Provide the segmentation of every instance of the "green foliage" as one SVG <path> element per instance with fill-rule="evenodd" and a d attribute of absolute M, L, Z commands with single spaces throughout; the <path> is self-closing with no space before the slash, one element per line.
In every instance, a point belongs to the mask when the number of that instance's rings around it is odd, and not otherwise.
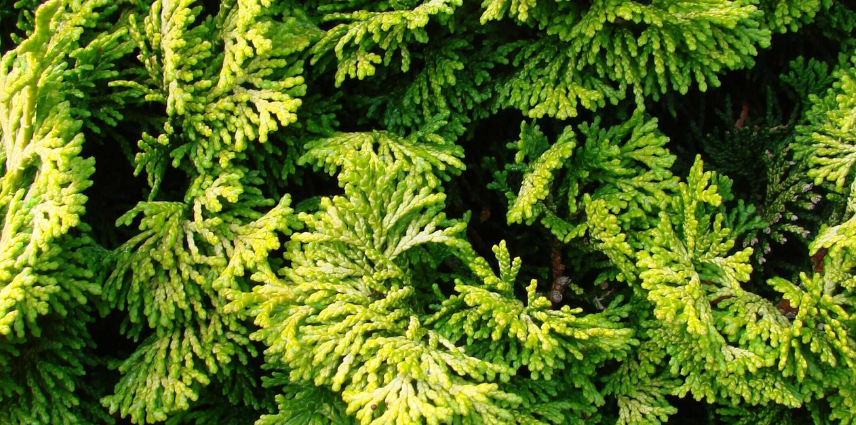
<path fill-rule="evenodd" d="M 628 239 L 627 230 L 641 231 L 650 228 L 657 220 L 657 212 L 668 202 L 667 193 L 674 189 L 678 180 L 669 171 L 675 158 L 664 146 L 669 140 L 657 130 L 656 119 L 647 118 L 642 110 L 636 110 L 628 121 L 608 128 L 601 128 L 599 120 L 579 126 L 579 133 L 586 138 L 577 145 L 576 135 L 570 126 L 564 128 L 556 143 L 550 145 L 538 126 L 521 125 L 520 141 L 508 147 L 517 149 L 515 164 L 508 164 L 502 172 L 495 173 L 495 182 L 490 186 L 505 193 L 509 200 L 508 223 L 523 222 L 530 225 L 537 220 L 561 242 L 574 243 L 585 241 L 584 246 L 575 246 L 579 250 L 575 255 L 582 257 L 597 251 L 605 255 L 611 264 L 601 268 L 597 282 L 612 279 L 635 281 L 636 277 L 634 262 L 625 260 L 638 245 L 635 234 Z M 524 173 L 518 194 L 511 192 L 508 181 L 520 172 Z"/>
<path fill-rule="evenodd" d="M 94 344 L 86 326 L 92 321 L 102 288 L 96 258 L 103 253 L 88 235 L 89 226 L 81 221 L 87 199 L 83 193 L 91 184 L 95 161 L 82 155 L 84 136 L 79 115 L 74 107 L 76 92 L 65 85 L 66 79 L 84 84 L 104 75 L 81 76 L 92 59 L 92 52 L 81 37 L 84 29 L 110 13 L 104 1 L 90 1 L 71 4 L 51 0 L 35 12 L 33 35 L 0 58 L 0 137 L 2 141 L 3 175 L 0 185 L 0 211 L 3 221 L 0 255 L 0 337 L 0 418 L 7 423 L 95 423 L 111 419 L 97 407 L 98 390 L 87 384 L 86 369 L 94 365 L 91 350 Z M 103 40 L 95 39 L 89 45 L 102 45 Z"/>
<path fill-rule="evenodd" d="M 256 287 L 252 295 L 240 296 L 234 303 L 248 306 L 261 329 L 252 336 L 270 347 L 265 353 L 270 362 L 288 367 L 290 379 L 327 387 L 341 393 L 349 414 L 354 414 L 361 423 L 382 423 L 423 420 L 433 422 L 477 412 L 486 418 L 511 417 L 500 405 L 490 408 L 476 407 L 492 400 L 501 401 L 510 397 L 498 390 L 496 384 L 479 383 L 500 374 L 507 378 L 511 370 L 466 355 L 439 334 L 421 326 L 414 300 L 414 280 L 409 265 L 424 257 L 424 245 L 430 243 L 451 246 L 462 243 L 458 236 L 464 225 L 446 219 L 442 211 L 444 194 L 433 192 L 417 169 L 407 171 L 398 163 L 378 156 L 368 147 L 351 155 L 339 177 L 346 196 L 321 199 L 321 211 L 313 215 L 302 213 L 300 217 L 310 231 L 295 234 L 287 255 L 292 265 L 282 271 L 283 278 Z"/>
<path fill-rule="evenodd" d="M 81 27 L 99 16 L 93 9 L 104 5 L 93 2 L 87 3 L 79 10 L 65 10 L 58 1 L 43 6 L 38 13 L 36 31 L 32 37 L 4 56 L 0 65 L 0 111 L 5 169 L 0 196 L 4 221 L 2 252 L 3 300 L 0 321 L 0 334 L 24 338 L 26 326 L 38 336 L 37 317 L 63 308 L 61 299 L 85 302 L 87 294 L 99 294 L 100 288 L 88 281 L 93 275 L 84 270 L 74 270 L 73 261 L 69 262 L 68 279 L 57 279 L 53 272 L 61 262 L 58 257 L 69 255 L 58 242 L 75 240 L 64 236 L 80 224 L 86 198 L 82 193 L 92 182 L 88 179 L 94 171 L 94 160 L 80 156 L 84 137 L 80 130 L 80 123 L 73 118 L 70 103 L 61 88 L 69 52 L 79 40 Z M 53 33 L 49 27 L 62 23 L 65 27 L 64 31 Z"/>
<path fill-rule="evenodd" d="M 812 22 L 818 13 L 830 7 L 832 2 L 825 0 L 771 0 L 773 1 L 763 0 L 756 3 L 759 9 L 763 10 L 765 15 L 765 24 L 771 31 L 781 33 L 789 31 L 798 31 L 802 25 Z"/>
<path fill-rule="evenodd" d="M 0 418 L 4 423 L 29 424 L 47 424 L 56 425 L 69 423 L 94 424 L 112 423 L 112 419 L 98 406 L 99 389 L 89 375 L 96 363 L 93 357 L 94 342 L 86 327 L 92 320 L 92 311 L 84 306 L 71 311 L 63 317 L 52 317 L 41 321 L 42 331 L 40 337 L 27 340 L 9 341 L 4 339 L 0 344 L 0 370 L 3 378 L 0 393 Z"/>
<path fill-rule="evenodd" d="M 567 126 L 554 144 L 545 149 L 547 141 L 537 126 L 529 127 L 523 124 L 515 162 L 519 164 L 528 162 L 520 191 L 509 209 L 508 218 L 509 223 L 525 221 L 530 224 L 547 210 L 542 221 L 559 239 L 566 242 L 584 232 L 586 223 L 575 223 L 577 214 L 587 207 L 588 203 L 601 201 L 611 212 L 616 213 L 623 227 L 648 227 L 648 214 L 661 206 L 667 190 L 675 186 L 676 181 L 669 170 L 675 158 L 663 147 L 668 139 L 657 131 L 655 119 L 647 120 L 640 109 L 629 120 L 618 126 L 602 130 L 598 119 L 590 125 L 582 124 L 579 131 L 586 138 L 576 150 L 575 133 Z M 559 183 L 558 195 L 567 198 L 567 212 L 548 204 L 547 198 L 557 170 L 563 167 L 568 170 Z"/>
<path fill-rule="evenodd" d="M 381 122 L 386 129 L 402 133 L 420 129 L 436 117 L 442 117 L 448 123 L 437 132 L 450 141 L 464 134 L 469 123 L 489 116 L 489 102 L 494 86 L 494 74 L 497 67 L 508 63 L 504 50 L 492 44 L 492 39 L 474 36 L 463 38 L 457 34 L 451 33 L 422 52 L 412 54 L 412 60 L 420 67 L 418 72 L 406 74 L 409 81 L 393 91 L 378 90 L 366 99 L 367 115 Z M 466 25 L 460 22 L 455 25 Z"/>
<path fill-rule="evenodd" d="M 626 329 L 621 329 L 612 321 L 607 313 L 577 317 L 583 310 L 566 307 L 552 312 L 549 299 L 536 294 L 537 282 L 533 280 L 526 288 L 527 299 L 523 302 L 514 297 L 514 283 L 522 263 L 519 257 L 512 261 L 504 242 L 493 248 L 499 262 L 500 276 L 495 276 L 486 262 L 479 257 L 473 259 L 472 266 L 476 275 L 483 279 L 483 283 L 456 281 L 455 295 L 444 301 L 430 321 L 440 332 L 452 341 L 466 341 L 467 352 L 516 369 L 526 366 L 532 379 L 551 379 L 554 374 L 567 367 L 572 369 L 571 375 L 578 376 L 586 372 L 579 363 L 566 363 L 570 359 L 582 360 L 591 358 L 595 364 L 606 358 L 617 356 L 620 351 L 628 347 L 631 333 Z M 595 391 L 591 382 L 583 384 L 588 391 Z"/>
<path fill-rule="evenodd" d="M 287 255 L 292 264 L 281 271 L 282 277 L 234 300 L 232 306 L 248 309 L 262 329 L 252 336 L 266 343 L 268 361 L 287 368 L 291 381 L 324 386 L 341 393 L 342 400 L 361 423 L 402 423 L 456 420 L 506 421 L 533 413 L 515 410 L 523 401 L 516 391 L 504 392 L 501 385 L 526 366 L 535 380 L 542 374 L 547 380 L 557 370 L 568 368 L 581 374 L 572 381 L 592 403 L 600 399 L 592 382 L 581 375 L 592 375 L 595 366 L 627 349 L 630 334 L 604 314 L 578 318 L 579 310 L 549 311 L 549 301 L 534 294 L 535 283 L 529 286 L 526 306 L 514 298 L 512 289 L 521 260 L 511 261 L 503 243 L 496 249 L 501 271 L 501 278 L 459 238 L 465 224 L 448 220 L 442 212 L 444 196 L 425 184 L 424 171 L 402 166 L 405 162 L 376 154 L 369 144 L 347 158 L 338 177 L 346 196 L 321 200 L 321 211 L 313 215 L 300 214 L 310 232 L 296 234 Z M 428 243 L 449 247 L 471 266 L 475 275 L 486 282 L 484 287 L 458 280 L 453 297 L 431 301 L 417 298 L 416 291 L 432 283 L 413 273 L 424 260 Z M 295 407 L 281 399 L 281 408 L 291 412 Z M 439 311 L 429 316 L 423 316 L 435 307 Z M 565 364 L 572 359 L 586 362 Z"/>
<path fill-rule="evenodd" d="M 728 1 L 705 2 L 683 1 L 659 1 L 641 3 L 618 0 L 598 0 L 586 5 L 573 2 L 513 2 L 510 9 L 507 0 L 485 1 L 486 9 L 481 22 L 501 18 L 506 12 L 520 21 L 547 32 L 537 39 L 519 41 L 514 63 L 520 69 L 501 84 L 498 93 L 498 104 L 518 108 L 533 118 L 549 116 L 561 119 L 578 115 L 578 105 L 591 110 L 602 107 L 608 101 L 614 104 L 625 96 L 628 89 L 632 89 L 638 105 L 648 96 L 656 99 L 671 89 L 685 94 L 695 83 L 703 92 L 709 86 L 717 87 L 721 83 L 717 75 L 725 70 L 752 66 L 758 47 L 767 47 L 770 41 L 770 31 L 761 25 L 765 15 L 752 4 Z"/>
<path fill-rule="evenodd" d="M 604 392 L 615 397 L 619 413 L 617 424 L 658 424 L 667 422 L 669 416 L 677 413 L 677 409 L 670 405 L 665 396 L 673 393 L 679 381 L 671 377 L 661 368 L 662 358 L 658 348 L 652 340 L 648 339 L 641 344 L 632 357 L 628 358 L 617 370 L 608 377 Z"/>
<path fill-rule="evenodd" d="M 853 5 L 833 0 L 481 0 L 218 0 L 0 0 L 0 424 L 248 424 L 540 425 L 701 423 L 856 425 L 856 343 L 853 337 L 856 252 L 856 64 Z"/>
<path fill-rule="evenodd" d="M 281 393 L 276 396 L 278 407 L 277 414 L 263 415 L 256 423 L 260 425 L 273 425 L 277 424 L 296 425 L 300 424 L 315 425 L 323 425 L 332 423 L 345 425 L 357 423 L 345 413 L 346 406 L 335 393 L 324 388 L 311 385 L 290 384 L 286 373 L 282 373 L 279 377 L 264 382 L 266 386 L 275 386 L 275 384 L 283 384 Z"/>
<path fill-rule="evenodd" d="M 801 104 L 786 122 L 775 114 L 773 89 L 767 89 L 768 112 L 764 118 L 750 118 L 751 107 L 745 103 L 739 117 L 729 108 L 719 114 L 723 123 L 737 123 L 734 128 L 705 135 L 702 142 L 710 167 L 734 179 L 735 185 L 745 187 L 742 198 L 726 218 L 726 225 L 738 235 L 739 245 L 753 247 L 753 267 L 765 269 L 766 259 L 774 249 L 780 249 L 790 239 L 795 239 L 804 244 L 817 229 L 817 221 L 812 219 L 812 212 L 822 198 L 816 191 L 804 165 L 793 160 L 791 145 L 794 141 L 796 123 L 800 122 L 807 107 Z M 791 73 L 780 77 L 797 99 L 804 99 L 811 93 L 823 92 L 829 83 L 825 64 L 812 60 L 804 69 L 805 61 L 801 58 L 790 63 Z"/>
<path fill-rule="evenodd" d="M 306 151 L 297 164 L 311 164 L 316 169 L 323 169 L 331 175 L 342 166 L 351 166 L 356 152 L 375 149 L 380 156 L 393 159 L 400 164 L 403 170 L 421 174 L 426 179 L 426 183 L 433 187 L 439 185 L 441 180 L 448 180 L 451 175 L 459 174 L 466 167 L 461 160 L 463 152 L 460 146 L 448 142 L 434 133 L 430 127 L 405 138 L 390 132 L 356 133 L 337 133 L 305 144 Z M 435 128 L 444 125 L 444 121 L 434 120 Z"/>
<path fill-rule="evenodd" d="M 333 13 L 323 17 L 323 21 L 350 21 L 338 25 L 328 31 L 312 48 L 313 64 L 323 60 L 324 56 L 330 52 L 334 52 L 337 60 L 337 70 L 335 76 L 336 86 L 340 85 L 348 78 L 357 78 L 361 80 L 374 75 L 378 64 L 389 65 L 397 52 L 400 57 L 402 71 L 408 71 L 411 63 L 409 43 L 427 43 L 429 39 L 426 27 L 433 17 L 442 25 L 448 23 L 449 18 L 462 3 L 462 0 L 427 0 L 410 10 L 391 10 L 379 12 L 365 10 L 349 13 Z"/>
<path fill-rule="evenodd" d="M 202 388 L 214 380 L 231 383 L 230 401 L 259 405 L 251 391 L 255 380 L 246 367 L 250 357 L 256 355 L 255 347 L 249 345 L 248 330 L 238 317 L 221 314 L 226 296 L 250 288 L 243 278 L 248 268 L 251 272 L 250 279 L 263 280 L 274 274 L 266 256 L 280 247 L 277 234 L 288 233 L 293 225 L 288 196 L 262 216 L 251 208 L 271 205 L 256 194 L 235 194 L 226 210 L 219 204 L 220 186 L 215 182 L 193 205 L 193 214 L 183 203 L 155 202 L 142 203 L 121 218 L 120 223 L 130 223 L 135 215 L 142 213 L 141 233 L 116 250 L 114 256 L 107 259 L 116 266 L 105 284 L 105 297 L 112 307 L 128 311 L 128 315 L 122 326 L 125 333 L 136 340 L 144 330 L 154 329 L 130 357 L 117 366 L 124 378 L 115 388 L 115 395 L 103 398 L 111 412 L 118 411 L 136 421 L 164 421 L 170 414 L 189 408 L 192 401 L 196 401 Z M 204 212 L 220 212 L 216 217 L 205 217 Z"/>
<path fill-rule="evenodd" d="M 168 166 L 178 167 L 189 173 L 203 173 L 215 167 L 228 168 L 233 159 L 241 156 L 251 142 L 266 143 L 271 132 L 296 120 L 295 112 L 306 89 L 302 75 L 302 61 L 294 57 L 321 35 L 299 16 L 286 16 L 283 21 L 273 20 L 280 8 L 267 8 L 256 2 L 236 2 L 224 4 L 215 18 L 199 19 L 202 9 L 189 1 L 153 2 L 146 18 L 130 17 L 129 28 L 138 46 L 140 59 L 146 72 L 138 81 L 115 81 L 110 84 L 134 89 L 143 101 L 166 106 L 160 135 L 143 133 L 135 160 L 137 174 L 145 170 L 155 195 Z"/>
<path fill-rule="evenodd" d="M 856 158 L 853 149 L 856 131 L 853 111 L 856 105 L 853 95 L 856 91 L 854 69 L 852 65 L 856 59 L 852 55 L 848 60 L 842 55 L 840 67 L 833 73 L 834 82 L 824 96 L 809 96 L 813 106 L 807 114 L 807 124 L 799 128 L 799 133 L 794 148 L 797 153 L 797 158 L 805 161 L 811 167 L 807 174 L 814 179 L 817 185 L 826 181 L 834 183 L 834 190 L 843 191 L 849 180 L 849 176 Z"/>

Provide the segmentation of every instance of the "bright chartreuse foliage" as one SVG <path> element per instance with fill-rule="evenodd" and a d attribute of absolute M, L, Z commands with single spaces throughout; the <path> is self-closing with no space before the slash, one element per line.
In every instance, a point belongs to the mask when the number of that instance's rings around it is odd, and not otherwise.
<path fill-rule="evenodd" d="M 0 424 L 465 425 L 856 424 L 856 53 L 854 5 L 836 0 L 120 0 L 0 0 Z"/>

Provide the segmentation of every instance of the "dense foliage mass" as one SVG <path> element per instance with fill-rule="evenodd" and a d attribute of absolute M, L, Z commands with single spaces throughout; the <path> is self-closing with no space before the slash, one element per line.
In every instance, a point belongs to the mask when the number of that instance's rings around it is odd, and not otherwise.
<path fill-rule="evenodd" d="M 428 424 L 797 424 L 856 424 L 856 41 L 856 6 L 838 0 L 149 0 L 0 0 L 0 424 Z"/>

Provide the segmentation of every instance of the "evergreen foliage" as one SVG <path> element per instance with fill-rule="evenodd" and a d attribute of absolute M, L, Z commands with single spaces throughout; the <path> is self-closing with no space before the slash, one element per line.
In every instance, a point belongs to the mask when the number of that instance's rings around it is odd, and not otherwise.
<path fill-rule="evenodd" d="M 0 424 L 194 424 L 527 425 L 700 423 L 856 425 L 856 142 L 856 9 L 839 0 L 388 0 L 130 0 L 0 0 L 0 391 Z"/>

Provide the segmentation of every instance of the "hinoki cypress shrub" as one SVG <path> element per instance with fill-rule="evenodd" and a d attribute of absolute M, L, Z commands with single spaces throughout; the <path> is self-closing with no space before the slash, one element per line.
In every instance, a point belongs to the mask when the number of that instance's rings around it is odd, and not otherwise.
<path fill-rule="evenodd" d="M 856 6 L 839 0 L 210 0 L 0 0 L 0 217 L 0 424 L 527 424 L 856 424 L 856 41 Z"/>

